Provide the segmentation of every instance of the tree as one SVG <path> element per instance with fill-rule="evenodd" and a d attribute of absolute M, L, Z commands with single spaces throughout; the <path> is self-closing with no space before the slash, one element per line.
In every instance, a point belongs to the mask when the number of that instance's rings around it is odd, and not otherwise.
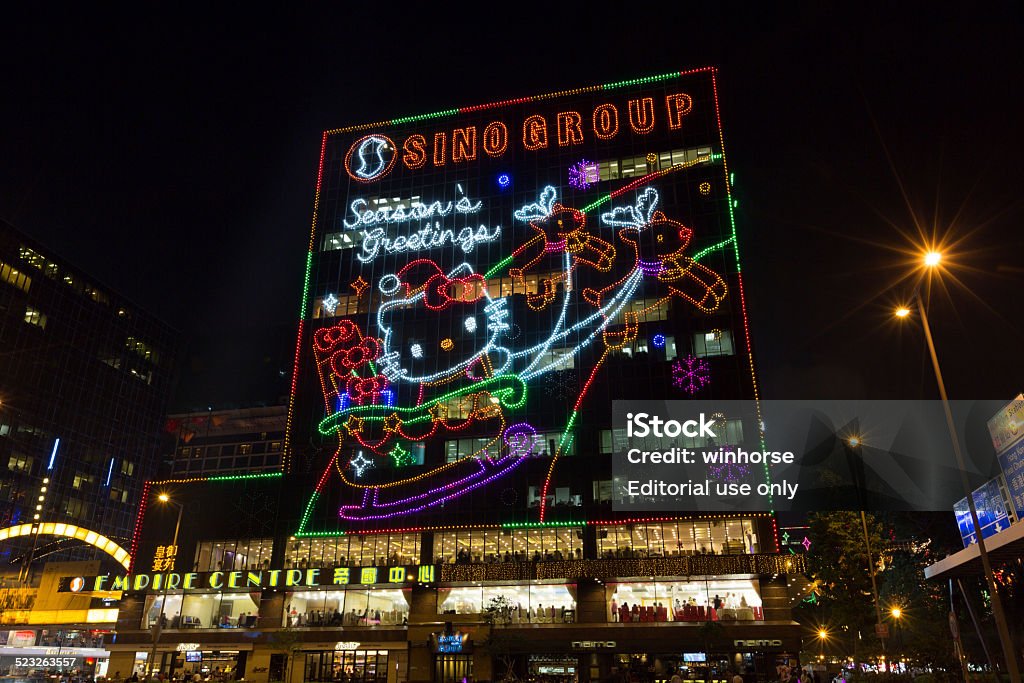
<path fill-rule="evenodd" d="M 501 627 L 506 626 L 511 622 L 511 615 L 512 603 L 507 597 L 501 595 L 493 597 L 484 608 L 483 616 L 485 621 L 489 626 L 489 633 L 483 644 L 495 659 L 496 663 L 500 665 L 502 670 L 496 680 L 508 683 L 513 683 L 520 680 L 515 670 L 515 660 L 511 652 L 513 638 Z"/>
<path fill-rule="evenodd" d="M 851 511 L 831 511 L 810 514 L 808 536 L 815 551 L 807 555 L 810 579 L 817 584 L 817 604 L 801 603 L 796 612 L 796 617 L 810 631 L 816 632 L 823 627 L 835 632 L 846 632 L 852 641 L 850 651 L 863 657 L 881 654 L 879 641 L 874 637 L 875 610 L 868 556 L 860 513 Z M 872 514 L 867 514 L 868 538 L 876 573 L 884 567 L 891 548 L 883 533 L 883 526 Z"/>
<path fill-rule="evenodd" d="M 291 683 L 293 664 L 296 657 L 301 648 L 303 632 L 289 625 L 271 634 L 269 639 L 271 645 L 277 649 L 285 651 L 287 656 L 287 661 L 284 679 L 284 683 Z"/>

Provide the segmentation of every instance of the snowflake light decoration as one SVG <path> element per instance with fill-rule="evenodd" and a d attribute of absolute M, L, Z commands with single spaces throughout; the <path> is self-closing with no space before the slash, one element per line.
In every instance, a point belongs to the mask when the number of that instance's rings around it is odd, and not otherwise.
<path fill-rule="evenodd" d="M 544 389 L 547 394 L 558 400 L 565 400 L 578 390 L 578 382 L 575 373 L 570 370 L 547 372 L 544 377 Z"/>
<path fill-rule="evenodd" d="M 739 481 L 746 477 L 750 470 L 749 466 L 744 464 L 723 462 L 724 463 L 708 464 L 708 472 L 711 477 L 721 482 L 734 483 Z M 735 452 L 735 446 L 722 446 L 723 452 Z"/>
<path fill-rule="evenodd" d="M 673 363 L 672 370 L 673 377 L 672 383 L 675 388 L 694 394 L 710 382 L 710 367 L 707 362 L 692 355 L 688 355 L 682 359 Z"/>
<path fill-rule="evenodd" d="M 596 163 L 590 162 L 584 159 L 569 168 L 569 185 L 577 189 L 584 190 L 599 180 L 598 167 Z"/>

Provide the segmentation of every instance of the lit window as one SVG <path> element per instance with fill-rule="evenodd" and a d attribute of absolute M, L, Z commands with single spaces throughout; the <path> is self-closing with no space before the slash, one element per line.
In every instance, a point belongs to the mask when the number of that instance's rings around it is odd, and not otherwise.
<path fill-rule="evenodd" d="M 9 457 L 8 468 L 13 471 L 20 472 L 28 472 L 31 470 L 33 459 L 26 455 L 15 452 Z"/>
<path fill-rule="evenodd" d="M 733 341 L 730 329 L 715 329 L 709 331 L 699 332 L 694 335 L 694 352 L 697 357 L 706 357 L 729 356 L 734 354 Z"/>
<path fill-rule="evenodd" d="M 122 462 L 121 469 L 121 473 L 127 476 L 132 476 L 134 472 L 134 463 L 126 460 Z"/>
<path fill-rule="evenodd" d="M 47 322 L 47 317 L 37 309 L 30 307 L 26 307 L 24 319 L 25 322 L 39 327 L 45 329 Z"/>
<path fill-rule="evenodd" d="M 31 284 L 31 278 L 20 271 L 5 263 L 0 262 L 0 280 L 12 285 L 23 291 L 28 292 Z"/>

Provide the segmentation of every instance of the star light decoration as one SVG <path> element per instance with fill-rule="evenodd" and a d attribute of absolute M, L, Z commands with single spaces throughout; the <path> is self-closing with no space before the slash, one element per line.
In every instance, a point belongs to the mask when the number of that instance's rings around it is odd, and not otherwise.
<path fill-rule="evenodd" d="M 409 450 L 402 447 L 401 444 L 396 443 L 392 450 L 389 451 L 389 455 L 395 467 L 401 467 L 413 464 L 414 460 Z"/>
<path fill-rule="evenodd" d="M 344 424 L 345 429 L 351 434 L 356 434 L 362 432 L 363 429 L 364 419 L 354 415 L 350 415 L 346 422 Z"/>
<path fill-rule="evenodd" d="M 710 382 L 710 367 L 707 362 L 692 355 L 688 355 L 682 359 L 673 363 L 672 368 L 672 383 L 675 388 L 683 390 L 693 395 Z"/>
<path fill-rule="evenodd" d="M 569 184 L 574 188 L 584 190 L 599 181 L 599 172 L 597 164 L 584 159 L 569 168 Z"/>
<path fill-rule="evenodd" d="M 351 459 L 349 463 L 355 473 L 355 477 L 362 477 L 366 469 L 374 466 L 373 460 L 368 458 L 360 451 L 356 457 Z"/>
<path fill-rule="evenodd" d="M 812 543 L 806 535 L 801 544 L 805 547 L 805 551 L 809 551 L 809 549 L 812 544 Z"/>
<path fill-rule="evenodd" d="M 350 285 L 351 289 L 356 292 L 357 299 L 360 298 L 365 290 L 370 284 L 360 275 Z"/>
<path fill-rule="evenodd" d="M 329 293 L 322 301 L 323 307 L 330 315 L 334 315 L 340 301 L 333 293 Z"/>

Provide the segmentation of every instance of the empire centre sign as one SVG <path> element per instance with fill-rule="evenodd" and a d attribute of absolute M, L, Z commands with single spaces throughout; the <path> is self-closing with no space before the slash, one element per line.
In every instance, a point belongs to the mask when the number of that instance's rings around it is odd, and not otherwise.
<path fill-rule="evenodd" d="M 412 565 L 408 566 L 311 568 L 303 569 L 278 569 L 247 571 L 230 571 L 135 574 L 61 577 L 58 592 L 122 591 L 135 592 L 168 590 L 199 591 L 244 590 L 256 588 L 316 587 L 385 584 L 403 584 L 409 582 L 432 583 L 435 579 L 435 565 Z"/>

